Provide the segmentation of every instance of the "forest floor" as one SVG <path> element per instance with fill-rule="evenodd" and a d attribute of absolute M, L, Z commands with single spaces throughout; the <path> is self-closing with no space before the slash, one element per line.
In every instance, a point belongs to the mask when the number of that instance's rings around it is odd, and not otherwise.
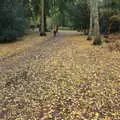
<path fill-rule="evenodd" d="M 25 37 L 26 41 L 19 41 L 15 43 L 9 44 L 0 45 L 0 120 L 120 120 L 120 53 L 116 51 L 110 52 L 107 44 L 100 46 L 93 46 L 91 41 L 86 41 L 86 36 L 83 36 L 76 32 L 60 32 L 56 37 L 42 38 L 37 35 L 33 34 Z"/>

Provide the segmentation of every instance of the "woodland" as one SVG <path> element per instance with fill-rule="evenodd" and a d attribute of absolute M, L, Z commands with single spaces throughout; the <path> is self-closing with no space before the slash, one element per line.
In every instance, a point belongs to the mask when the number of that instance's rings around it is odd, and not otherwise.
<path fill-rule="evenodd" d="M 120 120 L 120 0 L 0 0 L 0 120 Z"/>

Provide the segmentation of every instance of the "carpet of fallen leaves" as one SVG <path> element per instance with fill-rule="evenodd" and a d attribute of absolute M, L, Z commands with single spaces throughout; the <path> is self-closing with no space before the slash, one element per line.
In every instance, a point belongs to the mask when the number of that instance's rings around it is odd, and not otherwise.
<path fill-rule="evenodd" d="M 2 57 L 0 61 L 0 120 L 120 120 L 120 52 L 110 52 L 104 45 L 100 46 L 93 46 L 91 42 L 87 41 L 85 36 L 80 36 L 79 33 L 73 32 L 69 33 L 60 33 L 54 38 L 45 39 L 44 41 L 38 42 L 31 47 L 11 56 L 6 58 Z M 40 39 L 39 37 L 34 39 Z"/>
<path fill-rule="evenodd" d="M 30 47 L 34 44 L 40 41 L 41 40 L 43 39 L 38 36 L 39 34 L 34 33 L 30 33 L 21 38 L 18 39 L 20 40 L 7 44 L 8 43 L 2 44 L 0 44 L 0 58 L 5 56 L 9 56 L 14 54 L 18 54 L 17 53 L 25 50 L 25 49 Z"/>

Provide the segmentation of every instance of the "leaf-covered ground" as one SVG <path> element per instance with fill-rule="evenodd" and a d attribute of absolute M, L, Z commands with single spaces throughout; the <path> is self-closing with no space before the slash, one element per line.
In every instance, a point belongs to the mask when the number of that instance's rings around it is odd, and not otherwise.
<path fill-rule="evenodd" d="M 1 57 L 0 64 L 0 120 L 120 120 L 120 52 L 109 52 L 106 46 L 98 46 L 96 47 L 91 45 L 91 42 L 87 41 L 85 36 L 80 36 L 79 33 L 73 32 L 59 33 L 56 38 L 52 37 L 44 40 L 32 45 L 31 47 L 9 57 Z M 38 37 L 34 39 L 42 39 Z"/>
<path fill-rule="evenodd" d="M 43 39 L 38 36 L 40 34 L 32 33 L 27 35 L 26 34 L 23 38 L 19 38 L 19 40 L 8 44 L 7 43 L 3 44 L 0 44 L 0 58 L 6 56 L 10 56 L 14 54 L 18 54 L 17 53 L 25 50 L 25 49 L 30 47 L 34 44 L 42 40 Z"/>

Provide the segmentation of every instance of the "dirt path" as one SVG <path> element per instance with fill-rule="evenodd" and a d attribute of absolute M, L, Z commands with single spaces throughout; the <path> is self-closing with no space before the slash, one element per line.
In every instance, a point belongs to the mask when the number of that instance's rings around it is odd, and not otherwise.
<path fill-rule="evenodd" d="M 0 120 L 63 120 L 102 120 L 120 120 L 120 53 L 112 53 L 110 52 L 102 46 L 100 47 L 96 47 L 92 46 L 90 42 L 85 41 L 85 37 L 78 35 L 80 33 L 72 32 L 61 33 L 55 38 L 52 37 L 34 45 L 24 51 L 14 55 L 7 58 L 2 58 L 0 61 Z"/>

